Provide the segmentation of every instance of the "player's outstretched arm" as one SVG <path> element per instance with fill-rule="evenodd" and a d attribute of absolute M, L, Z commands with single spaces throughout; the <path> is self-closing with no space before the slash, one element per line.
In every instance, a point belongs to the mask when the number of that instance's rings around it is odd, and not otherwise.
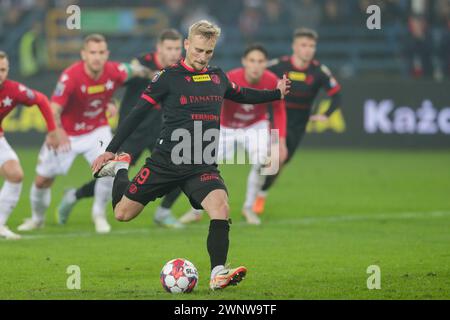
<path fill-rule="evenodd" d="M 112 140 L 106 148 L 106 152 L 96 159 L 92 168 L 94 172 L 98 171 L 105 161 L 111 160 L 124 142 L 146 117 L 147 111 L 160 102 L 168 92 L 168 80 L 164 70 L 158 72 L 142 95 L 136 106 L 131 111 L 125 119 L 119 126 L 117 131 Z"/>
<path fill-rule="evenodd" d="M 117 152 L 123 143 L 139 125 L 144 119 L 148 110 L 149 110 L 155 105 L 162 101 L 168 91 L 168 82 L 167 75 L 163 69 L 157 73 L 142 95 L 136 106 L 131 111 L 125 119 L 120 125 L 114 137 L 106 149 L 106 151 L 113 153 Z"/>
<path fill-rule="evenodd" d="M 49 100 L 42 92 L 34 91 L 35 98 L 35 102 L 39 109 L 46 122 L 47 126 L 47 130 L 48 132 L 46 137 L 45 144 L 50 148 L 55 150 L 59 147 L 60 141 L 56 128 L 56 122 L 53 115 Z"/>
<path fill-rule="evenodd" d="M 284 75 L 283 79 L 279 80 L 276 90 L 260 90 L 243 87 L 240 87 L 233 82 L 229 82 L 229 85 L 225 94 L 225 98 L 239 103 L 253 104 L 257 104 L 270 102 L 282 99 L 289 93 L 290 87 L 290 80 L 285 77 Z"/>
<path fill-rule="evenodd" d="M 24 105 L 29 106 L 37 105 L 42 115 L 46 122 L 48 134 L 47 135 L 45 144 L 50 148 L 56 150 L 60 144 L 60 141 L 56 129 L 57 127 L 56 122 L 51 109 L 49 100 L 46 95 L 36 90 L 32 90 L 21 84 L 18 84 L 18 93 L 17 99 L 20 103 Z"/>
<path fill-rule="evenodd" d="M 106 149 L 108 151 L 112 153 L 116 153 L 119 149 L 122 144 L 133 132 L 145 118 L 147 112 L 151 107 L 149 107 L 148 103 L 142 102 L 140 101 L 131 111 L 125 119 L 119 126 L 116 133 Z"/>

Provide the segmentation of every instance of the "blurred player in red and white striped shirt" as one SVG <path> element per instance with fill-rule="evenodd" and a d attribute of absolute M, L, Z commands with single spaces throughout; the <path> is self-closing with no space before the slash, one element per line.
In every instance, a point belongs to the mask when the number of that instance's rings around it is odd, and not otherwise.
<path fill-rule="evenodd" d="M 17 155 L 5 139 L 1 123 L 6 116 L 18 105 L 32 106 L 37 105 L 46 121 L 48 132 L 45 144 L 45 149 L 57 149 L 59 141 L 56 130 L 55 122 L 46 96 L 39 92 L 28 88 L 22 84 L 8 79 L 9 66 L 8 57 L 4 52 L 0 51 L 0 174 L 5 180 L 0 192 L 0 237 L 8 239 L 20 239 L 19 235 L 12 232 L 6 225 L 6 223 L 11 213 L 16 206 L 20 196 L 22 187 L 22 183 L 24 174 Z"/>
<path fill-rule="evenodd" d="M 248 153 L 252 168 L 248 177 L 247 185 L 246 198 L 242 209 L 242 213 L 249 224 L 261 224 L 260 219 L 251 209 L 258 192 L 264 181 L 264 177 L 260 172 L 269 155 L 270 140 L 270 125 L 268 113 L 268 109 L 271 105 L 273 109 L 273 129 L 278 129 L 279 139 L 279 159 L 281 163 L 287 158 L 286 135 L 286 116 L 284 99 L 270 103 L 253 105 L 236 103 L 230 100 L 224 100 L 221 115 L 221 125 L 218 157 L 219 161 L 235 157 L 236 145 Z M 267 69 L 268 53 L 262 45 L 255 44 L 247 47 L 242 58 L 242 67 L 231 70 L 227 74 L 229 80 L 242 87 L 247 87 L 255 89 L 276 89 L 279 78 Z M 193 209 L 180 218 L 180 222 L 187 223 L 200 220 L 202 211 Z"/>

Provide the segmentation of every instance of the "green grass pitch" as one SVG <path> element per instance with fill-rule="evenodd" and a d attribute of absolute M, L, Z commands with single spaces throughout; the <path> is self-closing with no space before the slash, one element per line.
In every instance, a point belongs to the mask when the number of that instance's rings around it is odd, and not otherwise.
<path fill-rule="evenodd" d="M 248 166 L 228 165 L 221 168 L 230 193 L 232 223 L 228 263 L 234 266 L 243 264 L 249 268 L 247 278 L 237 286 L 214 292 L 209 292 L 209 258 L 206 251 L 207 219 L 181 230 L 165 230 L 157 227 L 151 222 L 156 203 L 150 204 L 138 218 L 128 223 L 113 222 L 111 207 L 108 214 L 113 230 L 109 235 L 95 235 L 90 216 L 92 200 L 84 200 L 77 204 L 67 226 L 58 226 L 54 219 L 55 209 L 65 187 L 79 185 L 90 178 L 90 170 L 84 159 L 78 158 L 67 176 L 58 178 L 52 192 L 52 204 L 47 215 L 46 228 L 26 235 L 19 241 L 0 240 L 0 299 L 449 299 L 450 293 L 450 153 L 446 151 L 383 151 L 325 150 L 301 149 L 270 193 L 262 225 L 258 227 L 245 225 L 239 212 L 244 198 Z M 183 295 L 172 295 L 165 292 L 159 283 L 159 273 L 165 262 L 175 257 L 184 257 L 193 262 L 199 271 L 200 281 L 194 293 Z M 19 204 L 8 221 L 13 231 L 30 214 L 29 193 L 38 151 L 19 149 L 18 153 L 26 175 L 23 191 Z M 81 290 L 68 290 L 66 286 L 68 265 L 78 265 L 81 269 Z M 367 289 L 367 267 L 377 264 L 381 271 L 381 290 Z M 178 217 L 189 207 L 184 197 L 173 208 Z"/>

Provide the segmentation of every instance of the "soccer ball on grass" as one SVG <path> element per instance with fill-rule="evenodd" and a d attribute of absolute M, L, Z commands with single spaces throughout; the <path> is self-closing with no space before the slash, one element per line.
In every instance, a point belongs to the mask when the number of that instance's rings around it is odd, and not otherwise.
<path fill-rule="evenodd" d="M 188 293 L 193 291 L 196 286 L 198 282 L 198 273 L 196 268 L 190 261 L 181 258 L 177 258 L 169 261 L 164 266 L 161 272 L 160 276 L 160 280 L 162 285 L 165 290 L 171 293 Z"/>

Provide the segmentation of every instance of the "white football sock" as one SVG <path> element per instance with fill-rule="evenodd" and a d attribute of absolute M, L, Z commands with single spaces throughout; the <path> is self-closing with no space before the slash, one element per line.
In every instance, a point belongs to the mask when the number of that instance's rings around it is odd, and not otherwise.
<path fill-rule="evenodd" d="M 106 206 L 112 197 L 112 189 L 114 178 L 112 177 L 104 177 L 97 180 L 95 184 L 94 193 L 94 201 L 92 209 L 92 218 L 101 217 L 106 217 Z"/>
<path fill-rule="evenodd" d="M 261 197 L 267 197 L 268 193 L 268 191 L 264 191 L 260 190 L 261 191 L 258 191 L 257 195 Z"/>
<path fill-rule="evenodd" d="M 32 220 L 39 223 L 45 221 L 45 213 L 49 206 L 51 201 L 51 192 L 50 188 L 37 188 L 33 182 L 31 190 L 30 197 L 32 212 Z"/>
<path fill-rule="evenodd" d="M 7 181 L 5 181 L 2 188 L 0 192 L 0 226 L 5 225 L 11 213 L 16 206 L 19 200 L 21 192 L 22 186 L 22 182 L 18 183 L 14 183 Z"/>
<path fill-rule="evenodd" d="M 255 165 L 252 167 L 248 177 L 247 184 L 246 198 L 244 204 L 244 208 L 248 209 L 252 208 L 253 204 L 255 200 L 256 196 L 260 190 L 264 182 L 266 176 L 262 176 L 258 173 L 260 172 L 260 167 Z"/>
<path fill-rule="evenodd" d="M 128 170 L 129 168 L 129 164 L 124 162 L 120 162 L 116 164 L 115 163 L 114 171 L 116 176 L 119 170 L 124 169 Z"/>
<path fill-rule="evenodd" d="M 171 213 L 171 209 L 160 207 L 162 206 L 158 206 L 155 213 L 155 219 L 158 220 L 162 220 L 169 216 Z"/>

